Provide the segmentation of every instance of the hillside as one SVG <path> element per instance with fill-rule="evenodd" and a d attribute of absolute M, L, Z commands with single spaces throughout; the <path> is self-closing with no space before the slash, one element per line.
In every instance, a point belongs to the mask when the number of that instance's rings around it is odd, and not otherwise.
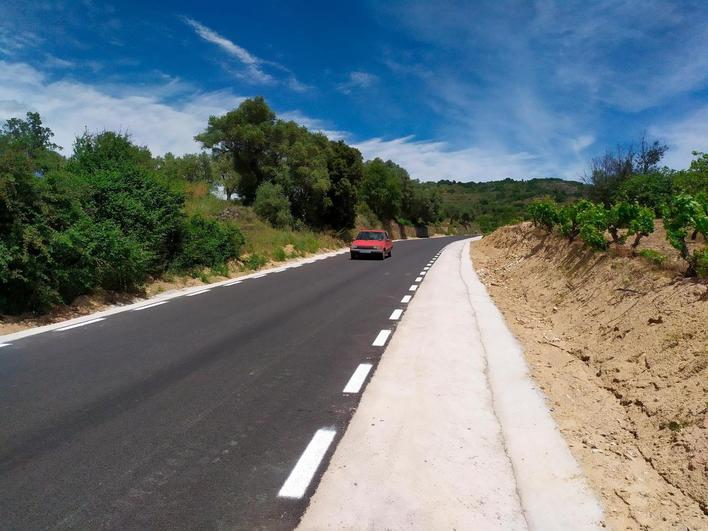
<path fill-rule="evenodd" d="M 433 187 L 441 194 L 443 210 L 449 217 L 456 218 L 468 213 L 475 224 L 486 234 L 501 226 L 520 221 L 526 218 L 526 207 L 530 201 L 536 198 L 549 197 L 560 203 L 569 202 L 587 196 L 590 186 L 579 182 L 550 178 L 517 181 L 510 179 L 478 183 L 472 182 L 438 181 Z"/>
<path fill-rule="evenodd" d="M 471 248 L 475 267 L 525 351 L 532 374 L 547 397 L 553 415 L 573 453 L 604 504 L 609 527 L 619 529 L 705 528 L 708 523 L 706 400 L 708 373 L 708 303 L 708 281 L 683 278 L 678 253 L 664 242 L 664 230 L 657 221 L 657 230 L 639 246 L 667 255 L 660 267 L 641 257 L 632 257 L 622 252 L 594 252 L 578 241 L 571 245 L 561 237 L 535 229 L 528 223 L 501 228 Z M 701 237 L 695 244 L 706 246 Z"/>

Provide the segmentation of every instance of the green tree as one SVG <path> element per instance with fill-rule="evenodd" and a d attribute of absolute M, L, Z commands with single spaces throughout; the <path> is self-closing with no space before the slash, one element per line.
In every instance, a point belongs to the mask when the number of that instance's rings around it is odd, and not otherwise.
<path fill-rule="evenodd" d="M 268 182 L 264 182 L 258 188 L 253 206 L 256 213 L 262 218 L 270 222 L 273 226 L 283 228 L 290 227 L 293 223 L 293 219 L 291 213 L 291 206 L 289 201 L 285 194 L 281 185 Z"/>
<path fill-rule="evenodd" d="M 401 212 L 403 186 L 401 176 L 401 170 L 406 171 L 389 161 L 385 162 L 379 158 L 365 162 L 364 178 L 362 182 L 361 193 L 363 198 L 377 217 L 383 222 L 397 218 Z"/>
<path fill-rule="evenodd" d="M 222 116 L 210 116 L 206 130 L 194 138 L 206 147 L 211 149 L 216 156 L 227 155 L 233 158 L 234 168 L 240 176 L 237 191 L 246 204 L 251 204 L 255 198 L 256 190 L 265 177 L 263 168 L 271 156 L 269 150 L 272 146 L 270 141 L 271 131 L 275 121 L 275 115 L 268 106 L 263 97 L 259 97 L 245 100 L 235 109 Z"/>
<path fill-rule="evenodd" d="M 223 154 L 216 157 L 213 162 L 213 168 L 212 172 L 216 177 L 216 183 L 222 186 L 227 199 L 229 202 L 237 191 L 240 183 L 240 177 L 233 165 L 233 159 L 228 155 Z"/>

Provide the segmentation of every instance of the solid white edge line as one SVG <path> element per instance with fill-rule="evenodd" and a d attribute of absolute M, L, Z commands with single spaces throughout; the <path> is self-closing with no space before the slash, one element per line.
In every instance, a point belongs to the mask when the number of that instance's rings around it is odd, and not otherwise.
<path fill-rule="evenodd" d="M 131 311 L 139 311 L 143 310 L 157 306 L 164 304 L 165 304 L 169 301 L 158 301 L 147 305 L 132 309 Z"/>
<path fill-rule="evenodd" d="M 391 330 L 381 330 L 375 339 L 372 344 L 372 346 L 384 346 L 387 340 L 391 333 Z"/>
<path fill-rule="evenodd" d="M 418 276 L 420 277 L 416 277 L 415 282 L 421 282 L 423 280 L 422 276 Z"/>
<path fill-rule="evenodd" d="M 202 290 L 186 294 L 185 296 L 188 297 L 196 296 L 197 295 L 208 292 L 211 290 L 209 289 L 206 289 Z"/>
<path fill-rule="evenodd" d="M 342 392 L 347 393 L 354 394 L 359 392 L 370 371 L 372 368 L 372 364 L 360 364 L 356 369 L 350 378 Z"/>
<path fill-rule="evenodd" d="M 10 343 L 0 343 L 0 348 L 9 346 L 12 344 Z"/>
<path fill-rule="evenodd" d="M 278 493 L 279 497 L 299 499 L 303 497 L 323 459 L 336 434 L 335 428 L 320 428 L 314 435 Z"/>
<path fill-rule="evenodd" d="M 248 277 L 252 279 L 261 278 L 267 275 L 267 273 L 261 273 Z"/>
<path fill-rule="evenodd" d="M 418 286 L 414 284 L 409 287 L 409 291 L 416 291 L 416 290 Z"/>
<path fill-rule="evenodd" d="M 229 283 L 222 284 L 222 286 L 232 286 L 238 284 L 242 282 L 242 280 L 234 280 L 236 281 L 227 282 Z"/>
<path fill-rule="evenodd" d="M 403 310 L 401 309 L 395 309 L 392 313 L 389 318 L 389 320 L 399 320 L 403 312 Z"/>
<path fill-rule="evenodd" d="M 105 318 L 97 318 L 90 320 L 86 321 L 76 324 L 68 326 L 55 329 L 55 331 L 64 331 L 83 326 L 91 324 L 105 320 Z"/>
<path fill-rule="evenodd" d="M 401 303 L 406 303 L 410 302 L 411 298 L 412 298 L 411 295 L 406 295 L 401 299 Z"/>

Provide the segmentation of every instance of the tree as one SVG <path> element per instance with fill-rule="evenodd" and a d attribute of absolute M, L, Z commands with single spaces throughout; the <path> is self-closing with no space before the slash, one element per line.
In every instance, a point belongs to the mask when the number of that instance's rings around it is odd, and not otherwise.
<path fill-rule="evenodd" d="M 328 193 L 330 206 L 325 215 L 325 222 L 336 230 L 349 229 L 354 227 L 356 215 L 356 207 L 358 200 L 358 190 L 364 177 L 364 166 L 361 153 L 355 148 L 349 146 L 341 140 L 336 142 L 331 141 L 327 161 L 327 165 L 331 186 Z"/>
<path fill-rule="evenodd" d="M 383 222 L 397 218 L 401 213 L 402 187 L 401 173 L 395 169 L 400 168 L 390 161 L 384 162 L 380 157 L 365 163 L 364 177 L 361 188 L 361 193 L 363 198 L 377 217 Z"/>
<path fill-rule="evenodd" d="M 211 116 L 206 130 L 194 138 L 206 148 L 210 148 L 216 156 L 227 155 L 232 157 L 235 171 L 241 176 L 237 188 L 238 193 L 243 199 L 245 204 L 251 204 L 255 198 L 256 190 L 265 179 L 263 166 L 267 163 L 271 146 L 270 137 L 275 120 L 275 115 L 268 106 L 263 97 L 259 97 L 245 100 L 235 109 L 220 117 Z"/>
<path fill-rule="evenodd" d="M 233 165 L 233 159 L 229 155 L 223 154 L 216 157 L 213 162 L 213 173 L 216 177 L 216 182 L 222 186 L 227 200 L 230 201 L 233 195 L 237 192 L 240 182 L 240 177 Z"/>
<path fill-rule="evenodd" d="M 293 222 L 290 203 L 283 190 L 281 185 L 268 182 L 264 182 L 258 188 L 253 206 L 256 213 L 262 218 L 271 223 L 274 227 L 287 228 L 291 226 Z"/>

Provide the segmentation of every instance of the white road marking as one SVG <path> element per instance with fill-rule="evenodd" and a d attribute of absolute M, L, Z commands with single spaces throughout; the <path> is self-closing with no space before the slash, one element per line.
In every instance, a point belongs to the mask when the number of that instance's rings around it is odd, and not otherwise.
<path fill-rule="evenodd" d="M 416 290 L 418 286 L 416 285 L 412 285 L 409 287 L 409 291 L 416 291 Z"/>
<path fill-rule="evenodd" d="M 131 311 L 139 311 L 143 310 L 157 306 L 164 304 L 165 304 L 169 301 L 158 301 L 160 302 L 156 302 L 149 304 L 134 309 Z"/>
<path fill-rule="evenodd" d="M 210 289 L 205 289 L 203 290 L 202 290 L 186 294 L 187 297 L 195 296 L 200 294 L 205 293 L 210 291 Z"/>
<path fill-rule="evenodd" d="M 334 439 L 336 432 L 333 428 L 322 428 L 317 431 L 313 437 L 278 493 L 279 497 L 300 499 L 304 495 L 323 458 Z"/>
<path fill-rule="evenodd" d="M 402 315 L 403 311 L 402 309 L 395 309 L 392 313 L 389 318 L 391 320 L 396 320 L 400 319 L 401 315 Z"/>
<path fill-rule="evenodd" d="M 423 280 L 421 276 L 417 277 L 416 276 L 415 282 L 421 282 Z"/>
<path fill-rule="evenodd" d="M 68 326 L 55 329 L 55 331 L 64 331 L 83 326 L 91 324 L 105 320 L 105 318 L 98 318 L 86 321 L 77 324 L 71 325 Z"/>
<path fill-rule="evenodd" d="M 250 277 L 251 279 L 260 278 L 264 277 L 268 273 L 261 273 Z"/>
<path fill-rule="evenodd" d="M 9 343 L 0 343 L 0 348 L 8 346 L 12 345 Z"/>
<path fill-rule="evenodd" d="M 360 364 L 355 371 L 347 383 L 344 389 L 343 388 L 343 393 L 358 393 L 360 390 L 364 382 L 372 367 L 372 364 Z"/>
<path fill-rule="evenodd" d="M 372 344 L 374 346 L 384 346 L 387 340 L 391 333 L 391 330 L 381 330 L 377 336 Z"/>
<path fill-rule="evenodd" d="M 242 282 L 242 280 L 233 280 L 235 281 L 228 282 L 222 285 L 223 286 L 232 286 L 238 284 Z"/>
<path fill-rule="evenodd" d="M 410 302 L 411 298 L 412 298 L 411 295 L 406 295 L 401 299 L 401 303 L 406 303 Z"/>
<path fill-rule="evenodd" d="M 425 270 L 423 271 L 422 271 L 418 274 L 421 276 L 425 276 L 427 272 Z"/>

